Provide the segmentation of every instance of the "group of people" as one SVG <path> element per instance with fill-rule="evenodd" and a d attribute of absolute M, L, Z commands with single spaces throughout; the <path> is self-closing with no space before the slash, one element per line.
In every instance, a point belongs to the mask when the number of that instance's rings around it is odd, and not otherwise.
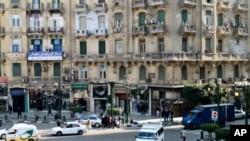
<path fill-rule="evenodd" d="M 119 128 L 120 126 L 120 118 L 117 116 L 113 118 L 112 116 L 108 115 L 104 116 L 103 115 L 101 121 L 102 125 L 102 128 L 110 128 L 115 127 Z"/>
<path fill-rule="evenodd" d="M 18 106 L 16 110 L 17 110 L 17 117 L 18 119 L 22 118 L 22 110 L 20 106 Z M 12 105 L 9 104 L 8 109 L 9 114 L 11 115 L 13 111 L 13 109 Z"/>
<path fill-rule="evenodd" d="M 161 116 L 164 120 L 164 122 L 169 122 L 173 123 L 173 120 L 174 114 L 173 110 L 166 108 L 163 109 L 162 107 L 158 106 L 156 110 L 157 111 L 157 115 L 159 118 L 161 113 Z"/>

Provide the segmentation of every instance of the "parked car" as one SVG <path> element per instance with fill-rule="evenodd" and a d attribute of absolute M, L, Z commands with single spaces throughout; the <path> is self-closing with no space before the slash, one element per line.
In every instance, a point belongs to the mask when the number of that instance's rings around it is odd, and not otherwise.
<path fill-rule="evenodd" d="M 236 109 L 235 112 L 235 119 L 243 119 L 245 116 L 245 112 L 241 109 Z"/>
<path fill-rule="evenodd" d="M 86 125 L 88 119 L 90 119 L 92 126 L 100 128 L 98 127 L 101 127 L 102 123 L 101 121 L 102 121 L 101 117 L 97 115 L 87 115 L 89 116 L 85 116 L 78 119 L 77 122 L 81 123 L 82 124 Z"/>
<path fill-rule="evenodd" d="M 86 127 L 86 126 L 74 121 L 72 122 L 65 122 L 65 124 L 64 124 L 60 127 L 53 127 L 51 130 L 51 134 L 53 135 L 62 136 L 60 135 L 65 135 L 76 134 L 81 135 L 86 132 L 87 132 Z"/>

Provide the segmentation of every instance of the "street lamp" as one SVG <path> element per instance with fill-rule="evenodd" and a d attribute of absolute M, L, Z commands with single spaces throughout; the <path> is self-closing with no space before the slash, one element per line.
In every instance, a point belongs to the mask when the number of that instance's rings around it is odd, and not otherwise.
<path fill-rule="evenodd" d="M 58 79 L 58 83 L 55 83 L 55 86 L 58 88 L 59 100 L 58 115 L 58 118 L 61 118 L 61 113 L 62 99 L 61 90 L 60 77 Z"/>
<path fill-rule="evenodd" d="M 248 109 L 247 109 L 249 101 L 249 96 L 248 96 L 250 92 L 250 88 L 248 83 L 247 81 L 243 81 L 241 82 L 235 82 L 235 88 L 237 91 L 237 88 L 242 88 L 243 95 L 245 102 L 245 125 L 248 125 Z M 236 93 L 235 94 L 236 96 Z"/>

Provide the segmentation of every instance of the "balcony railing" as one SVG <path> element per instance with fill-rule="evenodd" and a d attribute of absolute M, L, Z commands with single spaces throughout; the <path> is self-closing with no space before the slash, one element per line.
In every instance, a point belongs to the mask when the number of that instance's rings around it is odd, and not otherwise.
<path fill-rule="evenodd" d="M 153 6 L 165 6 L 167 4 L 167 0 L 151 0 L 150 4 L 148 5 Z"/>
<path fill-rule="evenodd" d="M 27 53 L 23 52 L 5 52 L 4 55 L 6 59 L 15 58 L 27 58 Z"/>
<path fill-rule="evenodd" d="M 237 28 L 235 28 L 233 34 L 234 32 L 234 36 L 241 37 L 247 37 L 248 36 L 248 32 L 247 28 L 243 28 L 239 27 Z"/>
<path fill-rule="evenodd" d="M 104 28 L 98 28 L 100 29 L 96 29 L 95 32 L 95 36 L 107 36 L 108 34 L 108 30 Z"/>
<path fill-rule="evenodd" d="M 84 36 L 89 36 L 90 34 L 88 30 L 86 29 L 76 29 L 75 34 L 75 36 L 79 37 Z"/>
<path fill-rule="evenodd" d="M 64 27 L 48 27 L 48 34 L 63 34 L 64 32 Z"/>
<path fill-rule="evenodd" d="M 196 32 L 196 26 L 191 24 L 192 25 L 186 24 L 182 24 L 180 27 L 180 32 L 179 30 L 180 34 L 195 34 Z"/>
<path fill-rule="evenodd" d="M 224 26 L 221 26 L 217 27 L 217 34 L 220 36 L 227 35 L 231 35 L 232 34 L 231 29 L 230 27 Z"/>
<path fill-rule="evenodd" d="M 28 27 L 27 31 L 28 35 L 43 35 L 44 33 L 44 27 Z"/>
<path fill-rule="evenodd" d="M 158 24 L 154 25 L 151 25 L 151 28 L 150 33 L 156 34 L 159 33 L 163 33 L 167 31 L 166 25 L 162 24 L 164 25 Z"/>
<path fill-rule="evenodd" d="M 90 10 L 88 10 L 88 5 L 86 4 L 78 4 L 80 5 L 75 5 L 75 12 L 82 12 L 86 13 Z"/>
<path fill-rule="evenodd" d="M 27 10 L 31 12 L 34 11 L 42 11 L 44 9 L 44 5 L 41 3 L 42 4 L 38 4 L 34 3 L 36 4 L 32 3 L 28 3 L 27 6 Z"/>
<path fill-rule="evenodd" d="M 146 7 L 147 5 L 146 0 L 134 0 L 133 3 L 133 8 L 135 8 Z"/>
<path fill-rule="evenodd" d="M 100 12 L 106 12 L 107 11 L 107 7 L 106 3 L 97 3 L 95 6 L 95 11 L 99 13 Z"/>
<path fill-rule="evenodd" d="M 113 0 L 112 7 L 113 9 L 118 8 L 124 8 L 125 6 L 124 2 L 126 1 L 123 0 Z"/>
<path fill-rule="evenodd" d="M 196 0 L 180 0 L 179 3 L 180 7 L 195 7 L 197 5 Z"/>
<path fill-rule="evenodd" d="M 221 0 L 217 2 L 217 9 L 223 11 L 228 11 L 230 8 L 230 2 L 229 1 L 225 1 Z"/>
<path fill-rule="evenodd" d="M 146 26 L 137 26 L 139 27 L 134 27 L 133 29 L 133 33 L 134 35 L 145 34 L 149 31 L 146 30 L 148 30 Z"/>
<path fill-rule="evenodd" d="M 237 12 L 247 12 L 248 10 L 248 5 L 247 4 L 239 3 L 235 3 L 234 7 L 234 11 Z"/>
<path fill-rule="evenodd" d="M 48 8 L 50 12 L 63 12 L 63 3 L 48 3 Z"/>

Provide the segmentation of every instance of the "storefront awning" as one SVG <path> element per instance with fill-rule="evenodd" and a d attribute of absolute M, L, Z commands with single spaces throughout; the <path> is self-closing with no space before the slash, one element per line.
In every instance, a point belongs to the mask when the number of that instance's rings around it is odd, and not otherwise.
<path fill-rule="evenodd" d="M 71 89 L 74 90 L 88 90 L 88 84 L 71 84 Z"/>

